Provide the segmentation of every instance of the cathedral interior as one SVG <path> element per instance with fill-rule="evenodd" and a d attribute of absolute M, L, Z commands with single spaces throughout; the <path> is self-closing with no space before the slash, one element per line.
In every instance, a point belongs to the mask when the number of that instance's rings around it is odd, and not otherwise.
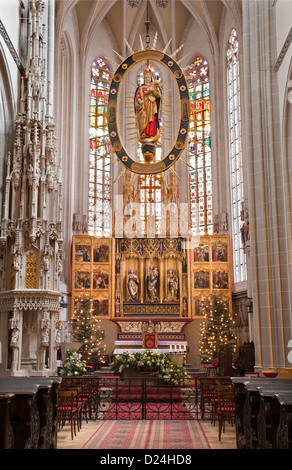
<path fill-rule="evenodd" d="M 80 299 L 87 296 L 92 302 L 91 313 L 103 333 L 103 354 L 110 355 L 117 350 L 141 348 L 143 326 L 153 324 L 158 332 L 158 349 L 177 348 L 194 367 L 201 367 L 199 346 L 201 328 L 210 296 L 218 295 L 233 316 L 237 348 L 245 344 L 254 344 L 254 371 L 292 367 L 292 235 L 291 231 L 292 183 L 292 91 L 291 28 L 292 4 L 290 0 L 155 0 L 0 0 L 0 186 L 1 229 L 0 238 L 0 376 L 53 375 L 72 341 L 72 331 Z"/>

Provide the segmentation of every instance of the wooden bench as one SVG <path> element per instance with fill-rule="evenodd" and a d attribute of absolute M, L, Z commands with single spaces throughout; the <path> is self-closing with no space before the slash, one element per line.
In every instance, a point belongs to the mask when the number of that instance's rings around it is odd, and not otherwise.
<path fill-rule="evenodd" d="M 15 380 L 19 380 L 28 381 L 32 383 L 36 383 L 39 385 L 37 395 L 37 402 L 40 419 L 40 433 L 39 448 L 52 449 L 57 449 L 57 424 L 58 402 L 58 395 L 62 380 L 62 377 L 55 377 L 16 377 Z"/>
<path fill-rule="evenodd" d="M 40 377 L 2 377 L 0 380 L 0 394 L 7 397 L 10 395 L 10 399 L 7 403 L 6 414 L 2 415 L 6 408 L 1 409 L 0 420 L 4 417 L 7 427 L 4 440 L 2 439 L 1 446 L 6 445 L 5 442 L 12 428 L 13 434 L 13 449 L 37 449 L 41 448 L 52 449 L 57 448 L 57 404 L 58 388 L 62 379 L 55 377 L 48 378 Z"/>
<path fill-rule="evenodd" d="M 234 386 L 235 398 L 235 419 L 236 433 L 237 449 L 251 449 L 260 448 L 258 429 L 258 423 L 260 407 L 260 399 L 259 388 L 265 386 L 272 387 L 269 389 L 276 391 L 275 386 L 287 384 L 288 386 L 292 386 L 292 379 L 271 378 L 249 377 L 251 378 L 241 377 L 234 377 L 231 379 Z"/>
<path fill-rule="evenodd" d="M 278 433 L 278 442 L 277 449 L 292 449 L 292 393 L 287 393 L 283 394 L 280 392 L 276 394 L 280 407 L 280 421 Z"/>
<path fill-rule="evenodd" d="M 13 430 L 14 440 L 14 449 L 37 449 L 38 447 L 40 431 L 40 422 L 36 396 L 37 395 L 38 385 L 33 383 L 26 383 L 18 380 L 2 378 L 0 380 L 0 394 L 13 394 L 10 404 L 10 422 Z"/>
<path fill-rule="evenodd" d="M 10 420 L 10 406 L 11 400 L 14 396 L 14 394 L 8 393 L 1 393 L 0 396 L 0 449 L 14 449 L 14 436 L 13 431 Z"/>
<path fill-rule="evenodd" d="M 264 449 L 278 449 L 278 436 L 280 421 L 280 404 L 278 400 L 277 393 L 281 393 L 283 395 L 292 393 L 292 384 L 275 384 L 271 384 L 258 387 L 260 399 L 260 405 L 258 419 L 258 434 L 259 448 Z"/>

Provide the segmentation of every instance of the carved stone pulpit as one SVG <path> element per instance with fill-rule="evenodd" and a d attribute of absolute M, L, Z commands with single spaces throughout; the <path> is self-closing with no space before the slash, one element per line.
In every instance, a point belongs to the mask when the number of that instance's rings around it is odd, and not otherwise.
<path fill-rule="evenodd" d="M 57 369 L 57 354 L 60 344 L 60 332 L 62 328 L 60 300 L 60 282 L 63 268 L 62 195 L 61 158 L 57 158 L 55 139 L 55 127 L 50 103 L 52 99 L 47 73 L 46 54 L 48 14 L 45 0 L 32 0 L 28 2 L 29 24 L 27 43 L 27 68 L 21 79 L 21 96 L 15 128 L 15 139 L 12 151 L 7 157 L 5 184 L 0 236 L 0 341 L 2 349 L 2 360 L 0 364 L 0 375 L 36 375 L 40 376 L 54 374 Z"/>

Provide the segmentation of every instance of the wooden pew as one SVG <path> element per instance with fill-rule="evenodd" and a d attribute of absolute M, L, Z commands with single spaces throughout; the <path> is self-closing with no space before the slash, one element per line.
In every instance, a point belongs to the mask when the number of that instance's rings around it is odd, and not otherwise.
<path fill-rule="evenodd" d="M 287 394 L 276 393 L 277 398 L 280 406 L 280 422 L 277 435 L 277 449 L 292 449 L 292 394 L 287 393 Z"/>
<path fill-rule="evenodd" d="M 276 393 L 281 393 L 283 395 L 292 393 L 292 384 L 276 384 L 272 383 L 267 385 L 263 385 L 258 388 L 260 399 L 260 405 L 258 419 L 258 434 L 259 448 L 264 449 L 274 449 L 278 448 L 278 433 L 280 422 L 280 405 Z"/>
<path fill-rule="evenodd" d="M 291 379 L 268 378 L 254 377 L 247 378 L 245 377 L 232 377 L 231 379 L 234 386 L 235 396 L 235 419 L 236 433 L 237 449 L 250 449 L 259 448 L 258 435 L 258 419 L 260 400 L 258 387 L 271 383 L 272 385 L 285 383 L 290 384 L 292 383 Z"/>
<path fill-rule="evenodd" d="M 246 449 L 246 442 L 244 433 L 243 416 L 243 412 L 245 405 L 246 394 L 244 386 L 244 379 L 247 379 L 243 377 L 232 377 L 231 380 L 233 384 L 234 388 L 235 402 L 235 421 L 236 435 L 237 449 Z"/>
<path fill-rule="evenodd" d="M 14 449 L 37 449 L 38 447 L 40 431 L 40 422 L 36 396 L 37 396 L 38 385 L 33 383 L 27 383 L 9 378 L 0 378 L 0 394 L 13 394 L 10 404 L 10 422 L 13 430 L 14 440 Z"/>
<path fill-rule="evenodd" d="M 57 435 L 58 401 L 58 393 L 63 378 L 55 376 L 57 377 L 16 377 L 15 380 L 29 381 L 29 382 L 38 384 L 37 402 L 40 419 L 40 431 L 39 448 L 52 449 L 57 449 Z"/>
<path fill-rule="evenodd" d="M 52 397 L 53 411 L 52 435 L 51 443 L 50 445 L 50 449 L 55 449 L 57 448 L 57 444 L 58 422 L 58 393 L 60 389 L 62 381 L 62 377 L 52 377 L 53 381 Z"/>
<path fill-rule="evenodd" d="M 14 446 L 15 449 L 38 448 L 53 449 L 57 448 L 57 421 L 58 389 L 62 379 L 58 377 L 44 378 L 46 377 L 8 377 L 6 378 L 0 378 L 0 392 L 4 395 L 13 394 L 10 401 L 8 413 L 10 417 L 10 424 L 13 430 Z"/>
<path fill-rule="evenodd" d="M 14 449 L 14 436 L 13 431 L 10 420 L 10 406 L 11 400 L 14 396 L 14 394 L 8 393 L 1 393 L 0 396 L 0 449 Z"/>

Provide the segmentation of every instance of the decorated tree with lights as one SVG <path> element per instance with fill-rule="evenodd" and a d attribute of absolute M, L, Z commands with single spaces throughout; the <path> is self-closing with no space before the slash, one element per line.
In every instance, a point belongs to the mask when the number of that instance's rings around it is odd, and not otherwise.
<path fill-rule="evenodd" d="M 204 308 L 205 319 L 201 326 L 199 347 L 201 362 L 203 364 L 210 364 L 212 360 L 219 357 L 219 352 L 222 347 L 227 346 L 231 349 L 234 354 L 236 347 L 235 324 L 226 302 L 217 295 L 212 295 L 209 299 Z"/>
<path fill-rule="evenodd" d="M 104 333 L 100 328 L 100 320 L 92 316 L 92 299 L 88 297 L 82 297 L 77 301 L 77 305 L 74 313 L 73 330 L 72 336 L 74 340 L 83 343 L 79 351 L 82 355 L 82 359 L 87 363 L 95 362 L 99 361 L 104 352 L 105 346 L 103 342 L 104 338 Z"/>

